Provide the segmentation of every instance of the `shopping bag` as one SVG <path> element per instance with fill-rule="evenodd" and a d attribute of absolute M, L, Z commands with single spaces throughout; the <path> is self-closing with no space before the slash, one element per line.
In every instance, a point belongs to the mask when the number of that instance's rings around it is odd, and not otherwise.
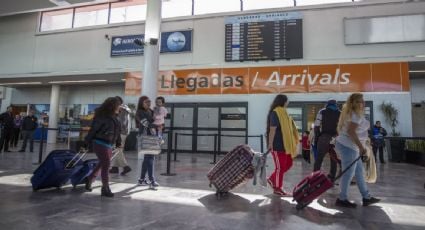
<path fill-rule="evenodd" d="M 161 141 L 160 137 L 157 136 L 144 134 L 140 134 L 137 138 L 138 140 L 138 155 L 145 155 L 147 154 L 152 155 L 156 155 L 160 154 L 161 150 Z"/>

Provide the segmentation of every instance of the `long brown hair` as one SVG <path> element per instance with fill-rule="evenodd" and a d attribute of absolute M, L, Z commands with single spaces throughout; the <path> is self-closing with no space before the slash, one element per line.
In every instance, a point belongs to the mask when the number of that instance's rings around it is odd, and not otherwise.
<path fill-rule="evenodd" d="M 343 106 L 341 114 L 339 120 L 337 129 L 339 133 L 340 132 L 341 132 L 343 125 L 344 127 L 345 122 L 351 119 L 351 115 L 353 112 L 360 116 L 361 116 L 364 111 L 363 110 L 359 104 L 360 104 L 361 100 L 363 100 L 363 94 L 359 93 L 352 93 L 348 98 L 346 102 Z"/>
<path fill-rule="evenodd" d="M 288 97 L 286 95 L 282 94 L 278 94 L 274 99 L 272 103 L 268 112 L 267 118 L 266 131 L 266 139 L 268 144 L 269 139 L 270 123 L 270 116 L 273 111 L 276 107 L 285 107 L 288 101 Z"/>
<path fill-rule="evenodd" d="M 119 108 L 120 104 L 119 100 L 115 97 L 109 97 L 102 103 L 100 107 L 98 107 L 95 111 L 95 117 L 110 117 L 114 115 L 117 108 L 118 106 Z"/>
<path fill-rule="evenodd" d="M 144 106 L 143 105 L 146 100 L 149 100 L 149 97 L 145 96 L 141 96 L 139 99 L 138 103 L 137 110 L 145 110 Z"/>

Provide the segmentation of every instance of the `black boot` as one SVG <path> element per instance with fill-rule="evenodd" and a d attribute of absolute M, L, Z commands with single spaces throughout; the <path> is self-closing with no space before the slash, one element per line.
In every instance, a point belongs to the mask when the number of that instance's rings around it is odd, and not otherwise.
<path fill-rule="evenodd" d="M 101 196 L 110 197 L 114 197 L 114 195 L 111 191 L 109 187 L 109 186 L 107 187 L 102 187 L 101 192 Z"/>
<path fill-rule="evenodd" d="M 121 173 L 122 176 L 126 175 L 126 174 L 132 170 L 129 166 L 125 166 L 123 169 L 123 171 Z"/>
<path fill-rule="evenodd" d="M 92 191 L 92 181 L 87 177 L 85 180 L 85 189 L 90 192 Z"/>
<path fill-rule="evenodd" d="M 109 173 L 114 174 L 118 174 L 119 172 L 119 168 L 117 167 L 112 167 L 109 171 Z"/>

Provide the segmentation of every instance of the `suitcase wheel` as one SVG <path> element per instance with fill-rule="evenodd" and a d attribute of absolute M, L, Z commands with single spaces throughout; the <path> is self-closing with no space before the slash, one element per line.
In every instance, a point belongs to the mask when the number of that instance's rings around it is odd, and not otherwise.
<path fill-rule="evenodd" d="M 302 203 L 298 203 L 296 206 L 296 210 L 300 211 L 301 210 L 305 207 Z"/>
<path fill-rule="evenodd" d="M 296 208 L 296 210 L 300 211 L 301 210 L 310 204 L 312 202 L 308 203 L 297 203 Z"/>
<path fill-rule="evenodd" d="M 217 191 L 216 194 L 217 199 L 220 200 L 222 198 L 223 198 L 228 195 L 228 192 L 221 192 Z"/>

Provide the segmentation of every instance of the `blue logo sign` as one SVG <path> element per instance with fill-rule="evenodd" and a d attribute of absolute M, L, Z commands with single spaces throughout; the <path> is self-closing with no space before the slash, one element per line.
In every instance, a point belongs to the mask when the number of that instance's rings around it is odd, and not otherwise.
<path fill-rule="evenodd" d="M 165 32 L 161 34 L 161 53 L 178 52 L 187 52 L 192 50 L 192 29 L 187 31 Z"/>
<path fill-rule="evenodd" d="M 185 31 L 179 31 L 167 32 L 161 33 L 161 46 L 160 53 L 166 53 L 187 52 L 192 50 L 192 30 L 187 30 Z M 133 42 L 137 39 L 144 41 L 144 35 L 129 35 L 125 36 L 118 36 L 112 37 L 111 46 L 111 57 L 118 56 L 143 55 L 144 51 L 144 47 L 136 44 Z"/>
<path fill-rule="evenodd" d="M 137 45 L 134 43 L 135 39 L 139 39 L 144 40 L 144 35 L 130 35 L 126 36 L 122 36 L 112 37 L 111 52 L 111 56 L 115 56 L 136 55 L 143 55 L 144 47 L 142 46 Z"/>

